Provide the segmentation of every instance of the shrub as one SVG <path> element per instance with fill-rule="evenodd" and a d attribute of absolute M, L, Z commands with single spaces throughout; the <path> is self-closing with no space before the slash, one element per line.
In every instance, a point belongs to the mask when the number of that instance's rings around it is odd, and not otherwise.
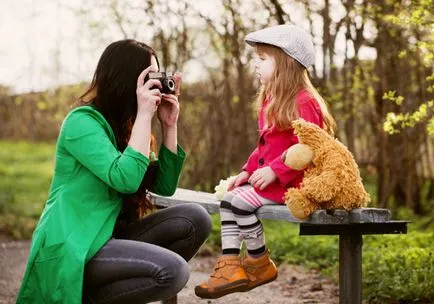
<path fill-rule="evenodd" d="M 363 262 L 363 287 L 364 299 L 369 303 L 434 303 L 434 264 L 433 260 L 434 248 L 434 232 L 411 231 L 406 235 L 379 235 L 375 236 L 367 235 L 363 238 L 364 243 L 362 256 Z M 299 225 L 280 221 L 263 220 L 267 245 L 270 249 L 272 257 L 276 262 L 296 264 L 309 268 L 318 270 L 338 282 L 339 252 L 339 245 L 338 236 L 299 236 Z M 212 244 L 216 250 L 220 250 L 220 224 L 218 215 L 213 215 L 213 229 L 208 242 Z M 414 223 L 411 228 L 418 225 Z"/>
<path fill-rule="evenodd" d="M 414 232 L 406 236 L 397 236 L 393 238 L 390 236 L 383 236 L 381 239 L 377 236 L 367 243 L 364 251 L 363 264 L 363 278 L 364 298 L 371 303 L 431 303 L 434 299 L 434 248 L 432 241 L 434 238 L 434 233 Z"/>

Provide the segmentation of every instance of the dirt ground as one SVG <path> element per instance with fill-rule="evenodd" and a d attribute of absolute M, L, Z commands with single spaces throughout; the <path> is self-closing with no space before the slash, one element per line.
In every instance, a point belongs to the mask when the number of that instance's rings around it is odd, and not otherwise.
<path fill-rule="evenodd" d="M 279 265 L 279 277 L 275 281 L 245 293 L 237 293 L 226 296 L 216 300 L 211 300 L 201 299 L 195 296 L 194 291 L 194 286 L 206 280 L 214 265 L 215 257 L 201 254 L 195 257 L 190 263 L 191 267 L 191 275 L 186 287 L 178 294 L 178 303 L 183 304 L 222 304 L 226 303 L 241 304 L 265 304 L 269 303 L 278 304 L 306 304 L 310 303 L 333 304 L 338 303 L 338 289 L 337 285 L 313 271 L 308 271 L 300 267 L 291 265 Z M 15 303 L 16 297 L 26 264 L 30 245 L 30 241 L 12 241 L 0 235 L 0 304 Z"/>

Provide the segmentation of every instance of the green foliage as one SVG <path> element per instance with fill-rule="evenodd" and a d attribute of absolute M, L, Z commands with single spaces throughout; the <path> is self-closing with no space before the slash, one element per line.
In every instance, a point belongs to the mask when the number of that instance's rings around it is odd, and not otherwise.
<path fill-rule="evenodd" d="M 278 221 L 263 220 L 267 243 L 271 249 L 271 253 L 274 259 L 279 262 L 287 262 L 293 264 L 297 264 L 311 268 L 325 270 L 329 272 L 334 270 L 338 261 L 337 251 L 338 253 L 338 238 L 335 236 L 299 236 L 299 228 L 298 224 L 287 223 Z"/>
<path fill-rule="evenodd" d="M 372 172 L 372 167 L 367 167 L 369 168 L 360 168 L 360 172 L 362 179 L 363 184 L 366 190 L 369 194 L 371 198 L 371 202 L 366 206 L 368 207 L 375 207 L 377 206 L 378 198 L 378 190 L 377 185 L 378 181 L 378 176 Z"/>
<path fill-rule="evenodd" d="M 0 87 L 0 106 L 1 112 L 0 119 L 2 123 L 0 130 L 0 138 L 11 139 L 20 139 L 50 141 L 57 138 L 58 133 L 61 122 L 76 100 L 85 90 L 85 83 L 81 83 L 74 85 L 62 86 L 56 89 L 40 92 L 35 92 L 18 95 L 11 95 L 2 97 Z"/>
<path fill-rule="evenodd" d="M 434 300 L 434 247 L 431 241 L 434 237 L 434 233 L 424 233 L 413 231 L 410 235 L 404 236 L 375 236 L 365 237 L 366 242 L 363 254 L 363 272 L 364 294 L 369 303 L 427 303 Z"/>
<path fill-rule="evenodd" d="M 407 26 L 416 26 L 420 27 L 427 26 L 432 26 L 433 22 L 434 0 L 420 0 L 418 1 L 395 2 L 396 8 L 399 12 L 398 14 L 389 14 L 384 16 L 384 20 L 388 22 L 392 23 L 396 25 Z"/>
<path fill-rule="evenodd" d="M 209 237 L 208 238 L 207 243 L 214 247 L 216 251 L 220 250 L 221 246 L 221 225 L 220 218 L 218 214 L 213 214 L 212 216 L 211 214 L 212 222 L 212 229 Z"/>
<path fill-rule="evenodd" d="M 407 49 L 401 50 L 398 57 L 401 59 L 408 57 L 413 54 L 415 58 L 421 58 L 420 63 L 430 70 L 434 62 L 434 14 L 434 0 L 424 0 L 422 1 L 410 1 L 403 3 L 396 4 L 394 13 L 384 15 L 383 19 L 388 23 L 395 25 L 409 33 L 414 42 L 407 45 Z M 420 123 L 424 123 L 429 134 L 434 136 L 434 100 L 421 100 L 418 108 L 413 111 L 404 111 L 401 113 L 389 112 L 383 125 L 384 130 L 390 134 L 399 133 L 400 129 L 411 128 Z M 384 94 L 383 99 L 392 101 L 399 105 L 403 104 L 404 98 L 401 96 L 395 97 L 395 92 L 388 92 Z M 427 83 L 425 88 L 428 93 L 433 93 L 433 85 L 429 83 L 434 77 L 434 73 L 426 78 Z"/>
<path fill-rule="evenodd" d="M 414 230 L 419 231 L 434 231 L 434 220 L 433 215 L 434 213 L 423 216 L 419 216 L 414 213 L 410 208 L 402 207 L 400 207 L 393 210 L 393 213 L 392 218 L 399 220 L 407 220 L 411 222 L 411 226 Z M 433 203 L 432 201 L 431 204 Z"/>
<path fill-rule="evenodd" d="M 410 113 L 399 113 L 389 112 L 386 117 L 386 121 L 385 121 L 383 126 L 384 130 L 390 134 L 399 133 L 399 129 L 404 129 L 410 127 L 414 127 L 418 123 L 420 123 L 424 121 L 428 121 L 427 126 L 427 130 L 430 135 L 434 135 L 434 128 L 433 130 L 434 118 L 433 114 L 434 106 L 434 100 L 430 100 L 425 103 L 421 104 L 414 112 Z M 384 93 L 383 99 L 389 100 L 397 104 L 397 105 L 401 105 L 404 99 L 402 96 L 394 96 L 395 92 Z"/>

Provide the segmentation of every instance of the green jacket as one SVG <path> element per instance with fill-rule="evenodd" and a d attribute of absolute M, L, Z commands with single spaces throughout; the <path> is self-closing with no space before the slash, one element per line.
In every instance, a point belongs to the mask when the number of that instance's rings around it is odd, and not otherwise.
<path fill-rule="evenodd" d="M 135 193 L 139 187 L 149 164 L 149 159 L 129 146 L 122 153 L 117 149 L 114 133 L 105 119 L 97 110 L 90 106 L 83 106 L 72 110 L 64 120 L 56 147 L 56 160 L 53 178 L 48 199 L 32 238 L 32 243 L 26 270 L 16 303 L 52 303 L 81 304 L 84 266 L 111 237 L 115 222 L 122 205 L 122 193 Z M 185 156 L 184 151 L 179 147 L 176 155 L 162 145 L 159 154 L 157 174 L 152 191 L 162 195 L 172 195 L 176 189 Z"/>

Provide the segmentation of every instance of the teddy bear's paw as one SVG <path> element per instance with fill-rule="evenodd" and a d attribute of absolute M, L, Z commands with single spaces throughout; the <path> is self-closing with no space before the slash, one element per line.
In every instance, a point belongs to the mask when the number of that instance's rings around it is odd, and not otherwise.
<path fill-rule="evenodd" d="M 297 218 L 303 220 L 309 217 L 310 213 L 305 210 L 299 202 L 293 201 L 289 201 L 288 203 L 287 201 L 287 206 L 292 215 Z"/>
<path fill-rule="evenodd" d="M 304 196 L 300 189 L 294 188 L 290 188 L 285 194 L 285 202 L 292 215 L 299 219 L 303 220 L 308 218 L 313 212 L 316 209 L 310 200 Z"/>
<path fill-rule="evenodd" d="M 304 220 L 308 218 L 310 216 L 301 208 L 293 207 L 289 207 L 289 209 L 292 215 L 297 218 L 301 220 Z"/>

